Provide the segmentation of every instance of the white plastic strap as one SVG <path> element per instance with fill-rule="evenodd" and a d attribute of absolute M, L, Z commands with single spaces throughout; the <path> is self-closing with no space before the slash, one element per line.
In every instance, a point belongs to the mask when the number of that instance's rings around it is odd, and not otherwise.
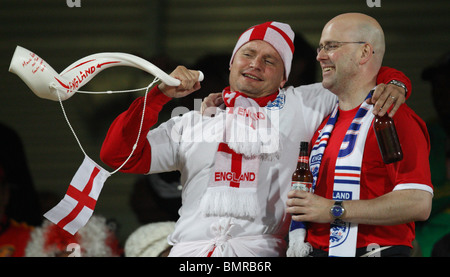
<path fill-rule="evenodd" d="M 127 90 L 123 90 L 111 91 L 112 90 L 106 91 L 86 91 L 78 90 L 77 93 L 92 94 L 107 94 L 124 93 L 135 92 L 142 91 L 147 89 L 147 87 L 143 87 L 143 88 Z"/>
<path fill-rule="evenodd" d="M 153 81 L 145 88 L 131 90 L 125 91 L 117 91 L 95 92 L 85 92 L 88 93 L 94 93 L 98 94 L 107 93 L 107 94 L 112 93 L 116 93 L 140 91 L 145 89 L 146 91 L 144 96 L 144 100 L 143 109 L 140 125 L 136 141 L 132 148 L 131 152 L 126 160 L 117 169 L 110 173 L 111 175 L 119 171 L 129 160 L 132 156 L 137 146 L 142 130 L 144 119 L 146 105 L 148 92 L 152 88 L 155 83 L 159 82 L 159 78 L 155 77 Z M 53 84 L 53 88 L 54 88 L 58 91 L 57 93 L 59 102 L 65 119 L 81 150 L 85 156 L 88 156 L 85 151 L 81 144 L 79 139 L 70 122 L 65 111 L 60 94 L 61 91 L 65 91 L 65 89 L 61 87 L 57 86 Z"/>

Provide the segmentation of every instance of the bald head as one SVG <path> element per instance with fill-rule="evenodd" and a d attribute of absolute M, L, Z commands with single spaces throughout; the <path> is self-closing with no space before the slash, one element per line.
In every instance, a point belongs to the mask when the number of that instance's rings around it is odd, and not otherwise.
<path fill-rule="evenodd" d="M 367 15 L 359 13 L 347 13 L 336 16 L 325 25 L 324 30 L 332 31 L 332 33 L 341 35 L 340 41 L 363 41 L 368 43 L 373 47 L 373 51 L 375 54 L 373 58 L 375 63 L 380 66 L 382 62 L 385 51 L 385 44 L 384 33 L 379 23 L 373 18 Z"/>
<path fill-rule="evenodd" d="M 336 16 L 332 19 L 324 26 L 319 44 L 317 59 L 322 67 L 322 85 L 329 90 L 338 95 L 341 109 L 348 103 L 348 108 L 354 107 L 360 104 L 363 99 L 367 96 L 366 92 L 373 88 L 376 84 L 376 77 L 381 66 L 385 50 L 385 46 L 383 30 L 376 20 L 369 16 L 358 13 L 347 13 Z"/>

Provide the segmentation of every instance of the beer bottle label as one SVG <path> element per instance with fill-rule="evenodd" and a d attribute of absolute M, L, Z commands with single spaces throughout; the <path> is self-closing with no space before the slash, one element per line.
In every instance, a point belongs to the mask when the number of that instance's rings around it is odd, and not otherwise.
<path fill-rule="evenodd" d="M 309 157 L 307 156 L 299 156 L 298 158 L 298 162 L 304 163 L 308 164 L 309 162 Z"/>
<path fill-rule="evenodd" d="M 291 184 L 291 189 L 294 190 L 300 190 L 304 191 L 311 192 L 312 188 L 312 183 L 308 182 L 292 181 Z"/>

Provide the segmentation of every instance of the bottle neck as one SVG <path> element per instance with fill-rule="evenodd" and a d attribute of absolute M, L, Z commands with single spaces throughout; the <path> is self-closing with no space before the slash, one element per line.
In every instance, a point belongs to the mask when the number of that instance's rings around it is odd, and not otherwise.
<path fill-rule="evenodd" d="M 298 159 L 298 163 L 297 167 L 298 167 L 310 170 L 309 169 L 309 162 L 308 147 L 308 143 L 306 142 L 301 142 L 300 147 L 300 151 Z"/>

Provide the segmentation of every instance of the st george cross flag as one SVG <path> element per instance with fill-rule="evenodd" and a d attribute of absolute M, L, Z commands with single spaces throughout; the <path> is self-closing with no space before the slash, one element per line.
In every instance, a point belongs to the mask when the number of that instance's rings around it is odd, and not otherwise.
<path fill-rule="evenodd" d="M 87 156 L 85 156 L 85 159 L 75 174 L 63 199 L 53 208 L 44 215 L 44 217 L 73 235 L 86 224 L 92 215 L 99 195 L 105 181 L 111 174 L 107 171 L 98 165 Z"/>

